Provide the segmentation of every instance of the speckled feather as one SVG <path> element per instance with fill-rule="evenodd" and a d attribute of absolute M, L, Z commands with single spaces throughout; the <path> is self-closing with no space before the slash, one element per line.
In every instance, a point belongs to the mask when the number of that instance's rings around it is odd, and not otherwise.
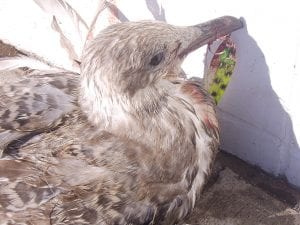
<path fill-rule="evenodd" d="M 2 101 L 0 106 L 1 118 L 1 134 L 8 132 L 13 135 L 17 131 L 19 136 L 11 136 L 9 140 L 0 136 L 5 153 L 0 161 L 0 221 L 5 224 L 125 224 L 178 224 L 190 213 L 206 181 L 218 147 L 219 137 L 218 123 L 216 118 L 213 101 L 199 82 L 180 79 L 180 64 L 186 54 L 220 35 L 227 34 L 217 29 L 232 26 L 236 28 L 239 21 L 229 16 L 204 24 L 204 33 L 201 26 L 189 27 L 177 27 L 159 22 L 129 22 L 111 26 L 106 29 L 87 45 L 82 58 L 80 83 L 77 74 L 43 73 L 39 76 L 33 74 L 1 89 Z M 26 121 L 18 120 L 19 114 L 28 116 Z M 18 145 L 12 145 L 16 137 L 21 141 Z M 33 134 L 28 138 L 20 137 L 25 134 Z M 209 31 L 209 25 L 217 30 Z"/>
<path fill-rule="evenodd" d="M 57 73 L 41 71 L 34 71 L 17 79 L 1 79 L 0 84 L 0 155 L 10 142 L 34 132 L 39 132 L 44 131 L 59 124 L 65 114 L 74 110 L 77 106 L 78 87 L 79 85 L 78 74 L 67 72 L 57 72 Z"/>
<path fill-rule="evenodd" d="M 176 108 L 170 106 L 164 110 L 170 115 L 166 118 L 151 118 L 144 122 L 148 124 L 148 129 L 160 129 L 159 135 L 169 132 L 162 126 L 178 128 L 176 139 L 171 144 L 172 154 L 160 154 L 167 149 L 155 148 L 146 145 L 147 139 L 142 143 L 98 129 L 90 125 L 84 116 L 79 112 L 73 112 L 65 124 L 50 133 L 44 133 L 33 138 L 16 151 L 11 152 L 0 164 L 13 160 L 18 166 L 11 164 L 0 175 L 0 177 L 10 177 L 3 183 L 1 203 L 8 211 L 17 222 L 26 221 L 38 224 L 38 220 L 51 222 L 53 224 L 149 224 L 152 220 L 155 224 L 173 224 L 189 213 L 194 203 L 193 195 L 199 195 L 201 189 L 193 190 L 193 185 L 197 176 L 208 176 L 210 165 L 217 149 L 218 140 L 207 137 L 206 144 L 211 147 L 202 151 L 202 160 L 209 164 L 205 171 L 199 171 L 198 158 L 195 148 L 197 142 L 202 140 L 204 134 L 196 134 L 197 130 L 205 124 L 196 124 L 192 121 L 188 121 L 187 128 L 182 120 L 187 120 L 191 118 L 182 118 L 181 114 L 189 114 L 191 110 L 195 110 L 187 96 L 183 104 L 176 104 Z M 25 216 L 31 211 L 40 213 L 29 213 L 31 217 Z M 16 220 L 25 211 L 24 216 Z M 214 128 L 217 133 L 217 123 Z M 183 108 L 178 111 L 177 107 Z M 192 118 L 197 122 L 197 118 Z"/>

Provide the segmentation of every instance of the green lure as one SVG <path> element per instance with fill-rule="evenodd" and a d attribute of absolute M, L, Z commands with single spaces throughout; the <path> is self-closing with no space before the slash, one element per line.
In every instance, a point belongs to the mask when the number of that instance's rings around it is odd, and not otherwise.
<path fill-rule="evenodd" d="M 235 55 L 236 51 L 235 46 L 229 36 L 226 36 L 224 40 L 222 41 L 212 59 L 206 75 L 204 78 L 205 86 L 207 86 L 207 89 L 214 99 L 217 105 L 219 103 L 229 83 L 235 67 L 236 63 L 236 59 Z"/>

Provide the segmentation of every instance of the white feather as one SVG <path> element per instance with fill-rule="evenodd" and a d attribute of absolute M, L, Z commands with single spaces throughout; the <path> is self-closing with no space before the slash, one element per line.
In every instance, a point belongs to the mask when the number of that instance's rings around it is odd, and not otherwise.
<path fill-rule="evenodd" d="M 51 28 L 53 17 L 46 13 L 32 0 L 1 0 L 0 15 L 0 39 L 5 43 L 13 46 L 20 51 L 34 58 L 42 59 L 40 61 L 50 62 L 52 65 L 69 70 L 76 71 L 74 67 L 74 63 L 70 58 L 66 50 L 61 47 L 59 33 L 55 31 Z"/>
<path fill-rule="evenodd" d="M 52 24 L 56 25 L 51 27 L 60 34 L 61 39 L 61 46 L 67 51 L 69 55 L 72 60 L 79 61 L 82 50 L 87 36 L 88 30 L 88 26 L 84 19 L 80 15 L 76 10 L 71 7 L 66 1 L 62 0 L 34 0 L 38 6 L 51 16 L 53 17 Z"/>
<path fill-rule="evenodd" d="M 46 70 L 60 70 L 62 69 L 53 66 L 41 61 L 37 60 L 37 59 L 26 56 L 15 56 L 17 57 L 12 57 L 0 58 L 0 71 L 8 70 L 8 71 L 16 69 L 23 67 L 27 67 L 31 69 Z"/>
<path fill-rule="evenodd" d="M 71 64 L 76 65 L 75 62 L 78 61 L 79 61 L 79 54 L 80 53 L 76 52 L 76 47 L 72 42 L 72 41 L 68 39 L 62 30 L 57 21 L 55 17 L 53 17 L 52 26 L 52 28 L 60 34 L 60 41 L 61 45 L 68 53 L 70 59 L 73 63 Z M 79 47 L 78 45 L 77 47 Z"/>
<path fill-rule="evenodd" d="M 91 0 L 87 1 L 69 0 L 1 0 L 0 15 L 0 38 L 3 42 L 11 45 L 26 55 L 31 56 L 59 68 L 63 68 L 69 71 L 79 72 L 78 62 L 80 62 L 82 51 L 86 41 L 91 39 L 101 30 L 111 23 L 109 20 L 111 13 L 108 9 L 108 0 Z"/>
<path fill-rule="evenodd" d="M 96 25 L 99 18 L 99 16 L 101 13 L 106 7 L 106 5 L 107 1 L 105 0 L 100 0 L 98 5 L 96 13 L 89 27 L 89 29 L 87 35 L 86 40 L 90 40 L 94 38 L 96 30 L 95 32 L 95 29 Z"/>

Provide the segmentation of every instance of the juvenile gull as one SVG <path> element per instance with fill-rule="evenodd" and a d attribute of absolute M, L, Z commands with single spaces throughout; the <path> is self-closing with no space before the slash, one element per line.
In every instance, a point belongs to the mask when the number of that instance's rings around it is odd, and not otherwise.
<path fill-rule="evenodd" d="M 187 54 L 204 45 L 241 27 L 241 21 L 232 17 L 223 17 L 194 26 L 186 27 L 177 27 L 162 22 L 146 21 L 115 24 L 105 29 L 85 47 L 82 58 L 80 75 L 68 72 L 49 73 L 45 71 L 37 71 L 0 87 L 0 148 L 3 156 L 0 162 L 0 222 L 10 224 L 99 224 L 103 225 L 118 224 L 179 224 L 191 212 L 209 174 L 219 144 L 219 130 L 213 101 L 198 81 L 185 80 L 179 76 L 181 63 Z"/>

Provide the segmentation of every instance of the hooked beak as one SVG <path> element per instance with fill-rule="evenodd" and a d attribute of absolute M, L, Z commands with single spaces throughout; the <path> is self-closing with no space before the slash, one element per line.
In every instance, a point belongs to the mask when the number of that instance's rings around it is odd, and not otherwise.
<path fill-rule="evenodd" d="M 181 46 L 178 55 L 181 58 L 185 57 L 188 54 L 204 45 L 211 43 L 217 39 L 229 34 L 243 27 L 242 21 L 236 18 L 229 16 L 225 16 L 223 17 L 217 18 L 200 24 L 183 28 L 183 34 Z"/>

